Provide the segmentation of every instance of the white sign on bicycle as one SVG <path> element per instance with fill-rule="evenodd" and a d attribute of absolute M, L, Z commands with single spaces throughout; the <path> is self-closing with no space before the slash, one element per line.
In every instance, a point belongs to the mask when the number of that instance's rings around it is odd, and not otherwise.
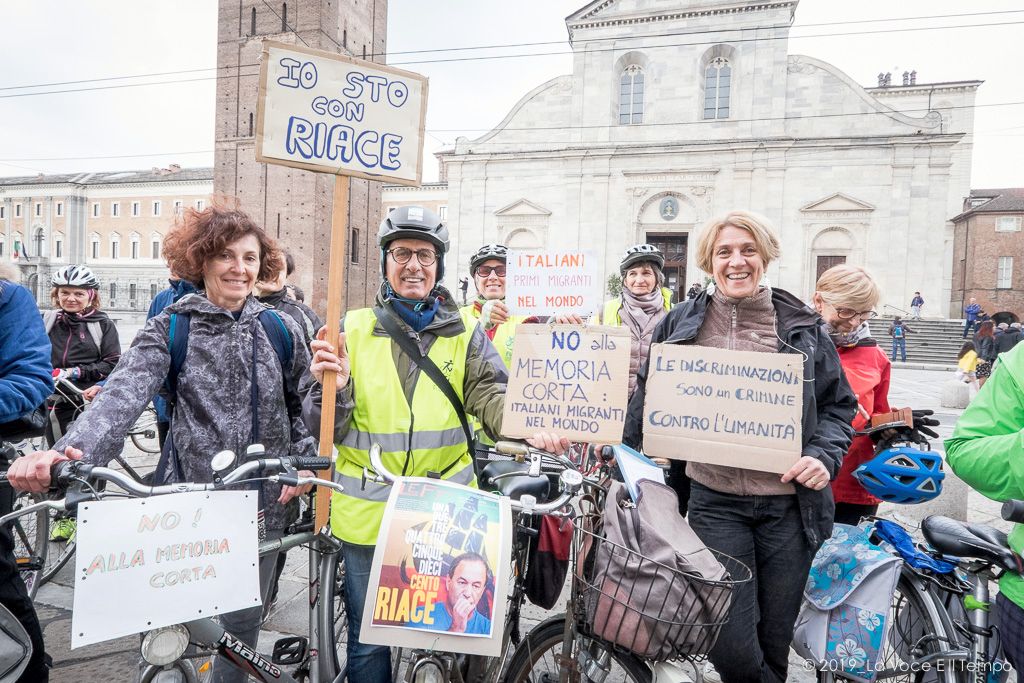
<path fill-rule="evenodd" d="M 72 648 L 260 605 L 258 565 L 257 494 L 253 491 L 185 493 L 130 500 L 109 500 L 80 504 L 78 511 L 74 604 L 72 619 Z"/>

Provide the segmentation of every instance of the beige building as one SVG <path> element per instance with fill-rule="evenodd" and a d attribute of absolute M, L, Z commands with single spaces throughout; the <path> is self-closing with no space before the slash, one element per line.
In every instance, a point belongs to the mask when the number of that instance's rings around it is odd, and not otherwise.
<path fill-rule="evenodd" d="M 448 187 L 446 181 L 424 183 L 419 187 L 386 184 L 382 188 L 381 198 L 383 210 L 382 216 L 388 214 L 392 209 L 402 206 L 421 206 L 437 213 L 443 220 L 447 220 L 448 204 Z"/>
<path fill-rule="evenodd" d="M 213 174 L 210 168 L 183 169 L 174 164 L 163 170 L 62 174 L 0 178 L 0 257 L 18 264 L 24 284 L 33 291 L 42 307 L 49 306 L 49 279 L 56 269 L 72 264 L 88 264 L 101 282 L 101 294 L 105 309 L 121 311 L 146 311 L 154 294 L 166 286 L 168 271 L 161 256 L 163 240 L 176 219 L 186 208 L 203 208 L 211 199 Z"/>

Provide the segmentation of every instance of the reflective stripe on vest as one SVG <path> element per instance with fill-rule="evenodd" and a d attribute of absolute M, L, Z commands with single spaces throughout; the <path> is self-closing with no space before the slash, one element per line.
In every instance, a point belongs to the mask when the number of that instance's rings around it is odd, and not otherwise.
<path fill-rule="evenodd" d="M 356 404 L 353 410 L 349 431 L 338 445 L 335 479 L 345 487 L 345 494 L 332 492 L 331 527 L 334 535 L 350 544 L 375 545 L 390 486 L 363 480 L 363 468 L 369 468 L 368 450 L 372 443 L 381 443 L 384 465 L 394 473 L 423 477 L 429 472 L 439 472 L 450 466 L 443 478 L 475 487 L 473 464 L 459 419 L 449 401 L 428 377 L 420 371 L 413 393 L 411 411 L 392 356 L 392 342 L 389 336 L 375 336 L 376 317 L 370 308 L 347 312 L 344 324 Z M 436 337 L 428 355 L 449 379 L 457 395 L 462 398 L 467 352 L 474 328 L 467 326 L 467 331 L 456 337 Z"/>
<path fill-rule="evenodd" d="M 601 324 L 613 326 L 620 326 L 622 322 L 619 314 L 622 304 L 621 296 L 605 302 L 601 317 Z M 665 310 L 670 311 L 672 307 L 671 299 L 672 295 L 672 291 L 666 288 L 661 288 L 661 292 L 664 304 Z"/>

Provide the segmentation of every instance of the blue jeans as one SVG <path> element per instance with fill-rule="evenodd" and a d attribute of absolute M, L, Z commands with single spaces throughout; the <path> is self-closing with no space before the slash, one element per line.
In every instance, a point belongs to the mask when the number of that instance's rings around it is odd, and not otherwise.
<path fill-rule="evenodd" d="M 390 649 L 385 646 L 364 644 L 359 642 L 359 638 L 362 616 L 367 597 L 368 585 L 374 550 L 374 546 L 366 546 L 343 543 L 342 554 L 345 564 L 345 598 L 348 623 L 348 639 L 346 680 L 361 683 L 391 683 L 391 664 Z"/>
<path fill-rule="evenodd" d="M 906 362 L 906 340 L 903 336 L 899 338 L 893 338 L 892 345 L 891 360 L 896 361 L 897 350 L 899 350 L 901 357 L 901 362 Z"/>
<path fill-rule="evenodd" d="M 971 331 L 974 326 L 976 321 L 971 319 L 966 319 L 963 333 L 963 337 L 965 340 L 967 336 Z"/>
<path fill-rule="evenodd" d="M 691 480 L 688 518 L 692 529 L 708 547 L 726 554 L 748 566 L 753 574 L 752 580 L 739 585 L 734 591 L 728 618 L 709 657 L 725 683 L 783 683 L 786 679 L 789 650 L 806 580 L 816 548 L 810 546 L 804 533 L 796 495 L 746 496 L 720 493 Z"/>

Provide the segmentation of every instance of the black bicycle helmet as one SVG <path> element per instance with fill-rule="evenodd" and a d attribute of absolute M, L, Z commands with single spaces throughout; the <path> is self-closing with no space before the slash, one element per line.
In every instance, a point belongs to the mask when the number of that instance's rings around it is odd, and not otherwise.
<path fill-rule="evenodd" d="M 380 260 L 381 274 L 386 278 L 386 250 L 389 243 L 397 239 L 406 238 L 425 240 L 435 245 L 439 251 L 437 275 L 437 282 L 442 279 L 444 272 L 444 257 L 450 246 L 448 229 L 440 217 L 431 210 L 418 206 L 405 206 L 392 209 L 379 226 L 378 239 L 381 256 Z"/>
<path fill-rule="evenodd" d="M 79 265 L 69 265 L 54 272 L 51 277 L 51 282 L 54 287 L 59 287 L 63 286 L 87 289 L 99 289 L 99 283 L 93 272 L 88 267 Z"/>
<path fill-rule="evenodd" d="M 507 262 L 507 249 L 504 245 L 498 244 L 488 244 L 481 247 L 470 259 L 470 272 L 474 275 L 478 266 L 488 260 L 495 259 L 503 262 Z"/>
<path fill-rule="evenodd" d="M 623 277 L 630 268 L 638 262 L 648 261 L 655 263 L 659 269 L 663 269 L 665 260 L 663 255 L 658 248 L 650 244 L 638 244 L 627 249 L 620 263 L 620 273 Z"/>

